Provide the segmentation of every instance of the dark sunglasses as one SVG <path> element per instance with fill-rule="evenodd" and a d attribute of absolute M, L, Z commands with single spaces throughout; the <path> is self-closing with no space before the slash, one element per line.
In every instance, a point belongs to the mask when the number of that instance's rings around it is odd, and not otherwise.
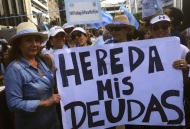
<path fill-rule="evenodd" d="M 154 31 L 161 30 L 159 29 L 165 30 L 169 28 L 169 25 L 167 24 L 162 24 L 158 25 L 153 25 L 152 28 Z"/>
<path fill-rule="evenodd" d="M 55 37 L 57 38 L 64 37 L 67 35 L 65 33 L 59 33 L 54 36 Z"/>
<path fill-rule="evenodd" d="M 75 32 L 77 33 L 72 33 L 71 38 L 74 39 L 77 37 L 80 37 L 84 34 L 80 32 Z"/>
<path fill-rule="evenodd" d="M 109 29 L 110 32 L 119 31 L 120 31 L 124 28 L 120 27 L 113 27 Z"/>

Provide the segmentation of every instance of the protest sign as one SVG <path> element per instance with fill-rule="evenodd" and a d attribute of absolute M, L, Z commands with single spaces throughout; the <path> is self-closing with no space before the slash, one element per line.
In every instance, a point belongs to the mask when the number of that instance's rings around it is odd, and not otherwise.
<path fill-rule="evenodd" d="M 179 38 L 174 37 L 168 38 L 154 39 L 105 45 L 101 47 L 94 46 L 73 48 L 68 51 L 64 51 L 60 50 L 55 53 L 55 62 L 57 69 L 56 73 L 58 89 L 61 96 L 61 105 L 64 129 L 78 129 L 76 128 L 84 129 L 91 128 L 95 129 L 106 128 L 114 126 L 127 124 L 134 125 L 150 125 L 173 126 L 185 125 L 183 101 L 183 82 L 181 70 L 177 70 L 172 67 L 173 62 L 181 58 Z"/>
<path fill-rule="evenodd" d="M 162 4 L 162 0 L 142 0 L 142 18 L 143 18 L 155 15 L 161 13 L 163 13 Z"/>
<path fill-rule="evenodd" d="M 65 4 L 66 12 L 67 22 L 73 24 L 86 24 L 97 23 L 101 21 L 101 11 L 100 4 L 99 0 L 65 0 Z"/>

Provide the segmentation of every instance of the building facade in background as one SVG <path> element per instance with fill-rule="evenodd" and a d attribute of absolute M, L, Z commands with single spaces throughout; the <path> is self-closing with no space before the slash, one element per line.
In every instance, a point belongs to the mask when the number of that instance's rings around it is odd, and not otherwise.
<path fill-rule="evenodd" d="M 66 16 L 65 5 L 64 0 L 58 0 L 59 9 L 60 11 L 61 25 L 62 25 L 67 22 L 66 20 Z"/>
<path fill-rule="evenodd" d="M 26 10 L 23 0 L 0 0 L 0 26 L 15 26 L 19 24 L 20 22 L 27 21 Z"/>
<path fill-rule="evenodd" d="M 182 10 L 183 6 L 183 0 L 161 0 L 163 5 L 163 8 L 174 7 L 176 7 Z M 136 9 L 130 10 L 134 13 L 141 13 L 142 11 L 142 0 L 128 0 L 131 1 L 136 1 L 134 2 L 133 2 L 131 6 L 132 6 Z"/>
<path fill-rule="evenodd" d="M 102 9 L 106 11 L 112 15 L 113 15 L 120 12 L 119 8 L 120 8 L 121 3 L 112 4 L 110 3 L 102 2 L 101 5 Z"/>
<path fill-rule="evenodd" d="M 54 22 L 53 24 L 62 25 L 66 22 L 66 17 L 64 0 L 0 0 L 0 25 L 5 26 L 16 26 L 21 22 L 26 21 L 30 21 L 36 24 L 40 24 L 43 23 L 48 24 Z M 119 12 L 119 8 L 121 4 L 124 4 L 133 14 L 142 12 L 142 0 L 124 0 L 123 2 L 119 3 L 115 0 L 114 4 L 108 3 L 107 4 L 106 0 L 101 0 L 101 3 L 102 9 L 113 15 Z M 183 0 L 162 0 L 163 2 L 163 6 L 166 7 L 171 7 L 173 6 L 182 9 L 183 5 Z"/>
<path fill-rule="evenodd" d="M 61 21 L 59 8 L 59 4 L 58 0 L 49 0 L 48 2 L 49 14 L 50 20 L 50 24 L 55 25 L 61 25 Z"/>
<path fill-rule="evenodd" d="M 124 4 L 129 10 L 129 11 L 133 13 L 134 14 L 143 12 L 142 11 L 142 0 L 125 0 L 125 1 L 121 3 L 117 3 L 113 4 L 115 3 L 110 4 L 112 3 L 108 3 L 105 1 L 107 0 L 101 2 L 101 4 L 102 8 L 107 11 L 107 12 L 112 14 L 115 13 L 119 12 L 119 8 L 121 4 Z M 182 9 L 183 5 L 183 0 L 162 0 L 163 6 L 164 8 L 171 7 L 173 6 L 178 8 L 181 9 Z"/>
<path fill-rule="evenodd" d="M 26 10 L 26 13 L 30 21 L 31 21 L 37 25 L 38 24 L 42 22 L 44 22 L 49 23 L 50 19 L 49 15 L 48 11 L 49 13 L 48 6 L 48 0 L 23 0 Z"/>
<path fill-rule="evenodd" d="M 48 0 L 0 0 L 0 25 L 7 26 L 16 26 L 21 22 L 26 21 L 30 21 L 36 24 L 37 24 L 42 21 L 45 22 L 49 23 L 50 19 L 49 14 L 48 4 Z"/>

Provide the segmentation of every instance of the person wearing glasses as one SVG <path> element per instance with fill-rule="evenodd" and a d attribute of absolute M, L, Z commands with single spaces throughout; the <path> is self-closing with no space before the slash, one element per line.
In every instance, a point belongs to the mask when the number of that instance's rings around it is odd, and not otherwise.
<path fill-rule="evenodd" d="M 23 22 L 18 25 L 16 34 L 9 40 L 9 44 L 12 46 L 9 52 L 8 57 L 8 65 L 5 72 L 5 86 L 7 102 L 9 109 L 14 112 L 15 116 L 15 123 L 16 129 L 59 129 L 59 122 L 57 117 L 56 108 L 56 104 L 58 104 L 60 100 L 60 95 L 54 93 L 54 78 L 53 74 L 42 59 L 39 54 L 41 49 L 41 44 L 48 38 L 47 34 L 43 34 L 38 31 L 36 25 L 30 22 Z"/>
<path fill-rule="evenodd" d="M 55 26 L 51 28 L 50 27 L 49 34 L 49 38 L 46 44 L 46 51 L 43 51 L 42 54 L 45 58 L 46 56 L 47 63 L 55 75 L 56 68 L 55 66 L 54 53 L 58 50 L 69 51 L 68 47 L 69 48 L 68 43 L 66 43 L 66 37 L 67 35 L 63 28 L 60 26 Z M 63 124 L 62 126 L 61 110 L 60 105 L 59 103 L 56 108 L 58 113 L 58 117 L 60 121 L 60 128 L 62 128 Z M 57 88 L 56 86 L 56 90 L 57 92 Z M 50 59 L 47 58 L 50 57 Z"/>
<path fill-rule="evenodd" d="M 50 58 L 48 62 L 49 67 L 54 71 L 55 71 L 54 55 L 55 51 L 59 49 L 68 50 L 68 44 L 66 42 L 66 33 L 63 29 L 63 28 L 59 26 L 55 26 L 51 28 L 50 27 L 49 33 L 49 37 L 46 43 L 46 47 L 41 51 L 43 52 L 41 52 L 43 56 L 47 57 L 47 60 L 49 55 Z"/>
<path fill-rule="evenodd" d="M 131 36 L 130 38 L 129 35 L 132 34 L 135 28 L 135 27 L 130 24 L 127 16 L 123 15 L 118 15 L 114 17 L 113 22 L 105 26 L 106 30 L 108 30 L 112 36 L 112 38 L 107 40 L 105 43 L 106 44 L 119 43 L 126 42 L 131 40 Z M 139 129 L 139 126 L 125 125 L 121 125 L 123 126 L 119 126 L 107 128 L 108 129 L 134 129 L 132 128 L 137 129 L 134 127 L 137 127 Z"/>
<path fill-rule="evenodd" d="M 112 36 L 112 39 L 106 41 L 105 44 L 116 43 L 124 42 L 132 40 L 130 39 L 132 38 L 128 35 L 130 35 L 134 32 L 135 28 L 135 27 L 130 24 L 127 16 L 123 15 L 117 15 L 116 17 L 115 15 L 113 22 L 105 26 L 105 28 L 109 31 Z"/>
<path fill-rule="evenodd" d="M 70 36 L 70 34 L 73 30 L 75 27 L 74 25 L 67 23 L 66 22 L 63 26 L 63 28 L 67 35 L 66 36 L 66 43 L 67 43 L 69 48 L 77 47 L 76 46 L 76 45 L 72 40 Z"/>
<path fill-rule="evenodd" d="M 150 20 L 150 28 L 151 34 L 151 38 L 160 38 L 167 37 L 171 36 L 171 22 L 170 18 L 166 15 L 158 15 L 154 17 Z M 185 59 L 187 54 L 189 51 L 189 49 L 185 46 L 181 44 L 180 43 L 181 55 L 181 59 L 174 62 L 173 66 L 175 67 L 173 68 L 180 69 L 184 70 L 188 68 L 188 65 Z"/>
<path fill-rule="evenodd" d="M 170 18 L 166 15 L 159 15 L 157 16 L 152 18 L 150 22 L 151 38 L 159 38 L 171 36 L 171 29 Z"/>
<path fill-rule="evenodd" d="M 49 38 L 46 44 L 46 49 L 42 51 L 44 52 L 41 53 L 46 54 L 52 54 L 55 50 L 60 49 L 68 48 L 68 45 L 66 43 L 66 32 L 62 29 L 63 28 L 59 26 L 55 26 L 51 28 L 50 27 L 49 34 Z"/>
<path fill-rule="evenodd" d="M 85 31 L 84 29 L 80 27 L 75 27 L 77 28 L 74 28 L 72 32 L 71 31 L 70 36 L 73 41 L 76 45 L 76 47 L 79 47 L 92 45 L 92 44 L 89 37 L 88 36 L 87 31 L 86 33 L 86 29 Z"/>
<path fill-rule="evenodd" d="M 162 38 L 172 36 L 171 31 L 171 20 L 168 16 L 164 14 L 159 14 L 161 15 L 157 15 L 153 17 L 150 21 L 150 30 L 151 38 Z M 181 54 L 181 59 L 177 60 L 173 62 L 173 67 L 176 69 L 183 70 L 183 71 L 188 69 L 188 64 L 186 60 L 187 53 L 189 52 L 189 49 L 185 46 L 182 44 L 180 44 Z M 176 127 L 163 127 L 159 126 L 155 127 L 151 126 L 153 127 L 146 127 L 145 125 L 145 128 L 156 129 L 182 129 L 185 128 L 180 126 Z"/>

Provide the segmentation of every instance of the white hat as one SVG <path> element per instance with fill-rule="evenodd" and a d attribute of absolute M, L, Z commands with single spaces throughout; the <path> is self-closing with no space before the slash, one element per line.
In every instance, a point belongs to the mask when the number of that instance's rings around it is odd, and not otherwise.
<path fill-rule="evenodd" d="M 17 40 L 23 37 L 28 36 L 39 36 L 42 40 L 43 41 L 47 40 L 48 39 L 48 35 L 46 34 L 44 34 L 40 32 L 38 32 L 37 26 L 30 22 L 23 22 L 19 24 L 16 28 L 16 34 L 12 37 L 11 38 L 9 41 L 9 44 L 13 45 L 11 44 L 16 43 Z"/>
<path fill-rule="evenodd" d="M 0 39 L 0 44 L 7 44 L 8 43 L 6 39 Z"/>
<path fill-rule="evenodd" d="M 67 23 L 66 23 L 63 25 L 63 29 L 72 28 L 73 27 L 74 29 L 74 25 Z"/>
<path fill-rule="evenodd" d="M 79 27 L 75 27 L 77 28 L 74 28 L 72 32 L 71 33 L 71 34 L 76 31 L 79 31 L 85 34 L 86 34 L 86 32 L 83 28 Z"/>
<path fill-rule="evenodd" d="M 158 22 L 165 21 L 170 22 L 171 21 L 169 17 L 166 15 L 159 15 L 154 17 L 153 17 L 150 22 L 152 24 L 154 24 Z"/>
<path fill-rule="evenodd" d="M 56 26 L 52 27 L 49 31 L 49 36 L 53 36 L 53 37 L 59 33 L 61 32 L 66 34 L 66 33 L 63 29 L 63 28 L 59 26 Z"/>

